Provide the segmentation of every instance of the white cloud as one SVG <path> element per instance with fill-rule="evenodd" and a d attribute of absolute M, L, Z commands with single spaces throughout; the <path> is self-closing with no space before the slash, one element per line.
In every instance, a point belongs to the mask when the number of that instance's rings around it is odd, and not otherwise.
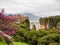
<path fill-rule="evenodd" d="M 44 16 L 52 15 L 59 14 L 60 14 L 59 11 L 60 13 L 60 5 L 59 7 L 60 3 L 57 2 L 60 2 L 60 1 L 54 0 L 0 0 L 0 8 L 5 8 L 6 12 L 12 13 L 23 12 L 28 12 L 32 13 L 37 16 L 41 16 L 39 17 Z"/>

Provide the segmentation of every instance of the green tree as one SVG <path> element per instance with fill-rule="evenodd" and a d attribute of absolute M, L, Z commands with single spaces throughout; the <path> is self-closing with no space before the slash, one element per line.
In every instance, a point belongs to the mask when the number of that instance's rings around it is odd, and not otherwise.
<path fill-rule="evenodd" d="M 60 30 L 60 22 L 58 22 L 57 25 L 57 29 Z"/>
<path fill-rule="evenodd" d="M 33 24 L 32 30 L 36 30 L 36 26 L 34 25 Z"/>

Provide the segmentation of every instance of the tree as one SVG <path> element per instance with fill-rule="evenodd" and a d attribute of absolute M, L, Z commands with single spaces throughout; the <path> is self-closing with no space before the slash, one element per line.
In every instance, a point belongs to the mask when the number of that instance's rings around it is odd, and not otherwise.
<path fill-rule="evenodd" d="M 4 10 L 3 8 L 2 11 L 0 13 L 0 29 L 5 33 L 9 35 L 12 35 L 16 33 L 17 31 L 18 30 L 12 27 L 11 26 L 10 22 L 13 22 L 16 20 L 14 19 L 11 20 L 11 18 L 8 18 L 6 15 L 5 17 Z M 12 21 L 12 20 L 13 20 L 14 21 Z"/>
<path fill-rule="evenodd" d="M 58 22 L 57 25 L 57 29 L 60 30 L 60 22 Z"/>
<path fill-rule="evenodd" d="M 36 26 L 34 25 L 33 24 L 32 30 L 36 30 Z"/>

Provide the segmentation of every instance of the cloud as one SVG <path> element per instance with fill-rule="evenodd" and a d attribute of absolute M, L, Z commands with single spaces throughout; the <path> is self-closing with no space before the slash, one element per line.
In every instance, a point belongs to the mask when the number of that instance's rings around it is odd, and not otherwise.
<path fill-rule="evenodd" d="M 60 3 L 59 4 L 60 1 L 58 0 L 0 0 L 0 8 L 5 8 L 6 13 L 16 13 L 21 12 L 19 13 L 24 12 L 28 12 L 29 14 L 29 12 L 37 16 L 41 16 L 40 17 L 44 16 L 55 15 L 60 14 L 59 11 L 60 13 L 60 5 L 59 7 Z"/>

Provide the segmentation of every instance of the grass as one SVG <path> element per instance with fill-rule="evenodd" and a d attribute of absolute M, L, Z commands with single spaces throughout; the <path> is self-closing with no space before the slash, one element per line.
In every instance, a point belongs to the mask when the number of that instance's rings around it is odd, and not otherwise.
<path fill-rule="evenodd" d="M 26 43 L 18 42 L 14 42 L 14 45 L 29 45 Z"/>
<path fill-rule="evenodd" d="M 26 43 L 18 42 L 14 42 L 14 45 L 29 45 Z M 0 42 L 0 45 L 9 45 L 6 43 Z"/>
<path fill-rule="evenodd" d="M 0 45 L 7 45 L 7 43 L 0 42 Z"/>

